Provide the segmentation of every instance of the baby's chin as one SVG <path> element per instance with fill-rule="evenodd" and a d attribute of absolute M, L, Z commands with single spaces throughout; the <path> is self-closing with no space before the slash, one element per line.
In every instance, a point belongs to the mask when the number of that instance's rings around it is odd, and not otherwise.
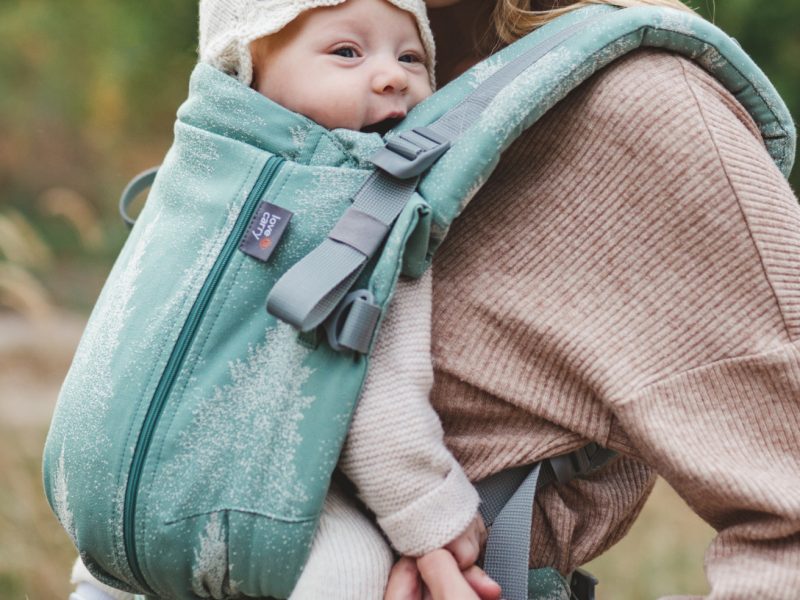
<path fill-rule="evenodd" d="M 388 118 L 373 124 L 364 127 L 360 130 L 365 133 L 377 133 L 383 136 L 403 120 L 403 117 L 391 117 L 393 118 Z"/>

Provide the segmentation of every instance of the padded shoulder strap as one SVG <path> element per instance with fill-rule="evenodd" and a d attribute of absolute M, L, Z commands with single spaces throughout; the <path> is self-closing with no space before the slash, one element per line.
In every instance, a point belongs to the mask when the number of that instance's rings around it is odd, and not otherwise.
<path fill-rule="evenodd" d="M 418 191 L 433 207 L 434 235 L 432 250 L 441 242 L 450 224 L 493 171 L 502 152 L 523 132 L 576 87 L 605 66 L 639 48 L 647 47 L 665 49 L 692 59 L 714 76 L 738 99 L 757 123 L 769 152 L 781 172 L 787 177 L 794 162 L 796 131 L 788 110 L 769 80 L 735 41 L 715 26 L 696 15 L 670 8 L 643 6 L 621 9 L 608 6 L 596 6 L 577 10 L 548 24 L 475 66 L 414 110 L 402 124 L 403 131 L 421 127 L 435 128 L 437 122 L 445 119 L 468 98 L 495 79 L 501 79 L 504 85 L 477 116 L 463 126 L 457 140 L 452 141 L 449 149 L 422 178 Z M 516 66 L 521 58 L 543 46 L 550 46 L 544 55 L 520 72 Z M 512 78 L 501 76 L 506 71 L 516 72 Z M 548 40 L 558 40 L 558 44 L 548 44 Z M 563 35 L 572 29 L 574 35 Z"/>

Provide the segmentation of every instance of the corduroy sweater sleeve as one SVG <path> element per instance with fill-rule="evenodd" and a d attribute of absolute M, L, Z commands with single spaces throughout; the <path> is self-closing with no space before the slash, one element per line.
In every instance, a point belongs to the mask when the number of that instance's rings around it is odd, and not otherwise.
<path fill-rule="evenodd" d="M 656 51 L 642 51 L 605 70 L 572 93 L 510 148 L 496 172 L 455 224 L 434 265 L 433 351 L 436 377 L 432 401 L 442 417 L 446 441 L 472 478 L 567 451 L 591 440 L 623 452 L 625 458 L 592 479 L 545 490 L 535 508 L 531 566 L 553 565 L 566 572 L 600 554 L 626 532 L 650 489 L 653 470 L 665 477 L 689 505 L 720 532 L 705 555 L 711 598 L 793 598 L 800 587 L 800 351 L 800 210 L 790 189 L 769 158 L 752 121 L 729 93 L 690 61 Z"/>
<path fill-rule="evenodd" d="M 695 301 L 706 303 L 682 329 L 684 362 L 674 374 L 666 372 L 640 384 L 629 393 L 615 399 L 615 415 L 636 444 L 640 453 L 682 496 L 695 511 L 719 532 L 706 554 L 706 571 L 714 598 L 788 598 L 796 596 L 800 579 L 800 215 L 797 201 L 753 135 L 749 135 L 738 109 L 705 75 L 681 61 L 685 87 L 696 101 L 695 117 L 702 120 L 701 143 L 708 146 L 719 188 L 702 212 L 719 207 L 721 217 L 729 208 L 726 225 L 712 224 L 697 231 L 696 252 L 712 256 Z M 723 314 L 729 320 L 708 331 L 701 317 L 710 312 Z M 703 246 L 729 242 L 731 248 L 717 257 Z M 709 349 L 690 362 L 685 359 L 700 349 L 687 346 L 693 342 Z M 749 261 L 752 275 L 742 271 Z"/>

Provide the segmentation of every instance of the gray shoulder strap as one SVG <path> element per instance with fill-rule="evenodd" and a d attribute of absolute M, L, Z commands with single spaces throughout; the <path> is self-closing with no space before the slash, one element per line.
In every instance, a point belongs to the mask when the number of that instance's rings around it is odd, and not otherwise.
<path fill-rule="evenodd" d="M 487 574 L 501 586 L 503 598 L 507 600 L 528 600 L 528 566 L 530 554 L 530 542 L 534 499 L 537 490 L 543 463 L 538 463 L 531 467 L 522 467 L 501 472 L 477 484 L 481 499 L 480 512 L 486 526 L 491 529 L 487 541 L 483 566 Z"/>
<path fill-rule="evenodd" d="M 503 598 L 507 600 L 528 600 L 530 540 L 533 523 L 533 506 L 537 491 L 553 483 L 564 484 L 574 479 L 592 474 L 602 469 L 617 456 L 616 452 L 600 447 L 594 442 L 570 453 L 544 460 L 536 464 L 512 468 L 493 475 L 477 483 L 476 487 L 481 498 L 480 512 L 486 526 L 491 528 L 486 546 L 483 566 L 488 575 L 501 585 Z"/>

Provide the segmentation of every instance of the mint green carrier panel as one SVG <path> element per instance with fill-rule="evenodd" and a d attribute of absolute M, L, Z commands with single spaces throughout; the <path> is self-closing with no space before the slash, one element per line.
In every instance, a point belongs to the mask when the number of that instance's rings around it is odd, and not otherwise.
<path fill-rule="evenodd" d="M 294 330 L 265 313 L 264 301 L 277 278 L 325 237 L 369 173 L 364 159 L 382 144 L 378 135 L 330 132 L 274 104 L 211 68 L 200 64 L 193 75 L 190 96 L 179 113 L 174 143 L 160 170 L 145 206 L 103 289 L 63 387 L 45 448 L 45 485 L 49 502 L 95 575 L 117 587 L 175 599 L 239 593 L 254 597 L 288 597 L 305 561 L 322 504 L 366 370 L 367 358 L 333 352 L 325 343 L 312 347 L 301 342 Z M 237 250 L 253 210 L 263 199 L 293 212 L 290 225 L 266 264 Z M 377 260 L 368 283 L 381 305 L 389 299 L 400 268 L 401 253 L 396 249 Z M 403 213 L 390 243 L 400 247 L 424 219 L 427 207 L 417 196 Z"/>
<path fill-rule="evenodd" d="M 80 549 L 94 549 L 86 558 L 120 579 L 129 580 L 131 576 L 124 550 L 121 527 L 127 478 L 137 437 L 149 404 L 193 301 L 226 237 L 228 216 L 217 204 L 235 205 L 235 196 L 227 190 L 244 190 L 253 186 L 266 157 L 253 152 L 223 153 L 207 173 L 207 181 L 181 176 L 179 163 L 206 164 L 205 153 L 220 154 L 221 144 L 193 135 L 189 144 L 176 144 L 165 160 L 163 173 L 152 190 L 153 202 L 148 203 L 114 266 L 93 311 L 60 394 L 45 450 L 46 487 L 51 504 Z M 250 166 L 246 171 L 239 168 L 243 159 Z M 108 537 L 105 526 L 114 534 Z"/>

